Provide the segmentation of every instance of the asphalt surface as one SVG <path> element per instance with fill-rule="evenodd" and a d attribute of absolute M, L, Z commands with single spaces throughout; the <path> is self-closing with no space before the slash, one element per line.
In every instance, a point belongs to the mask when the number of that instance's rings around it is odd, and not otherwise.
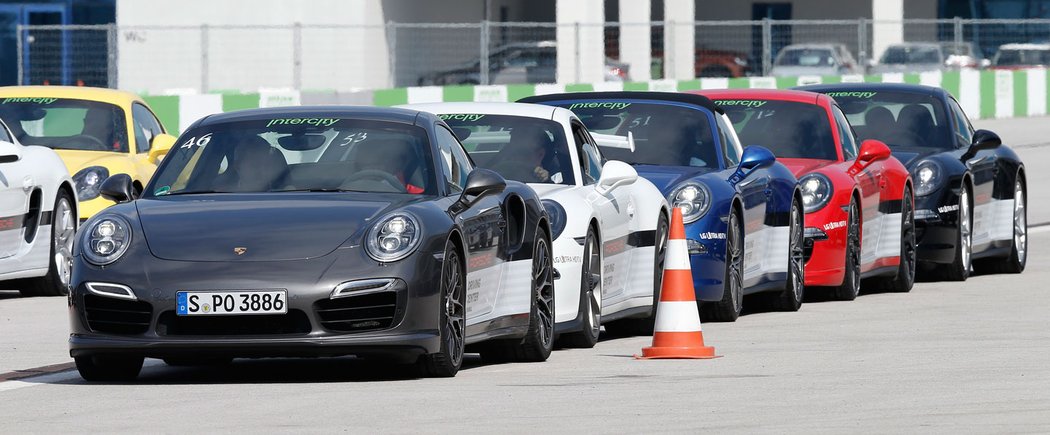
<path fill-rule="evenodd" d="M 964 283 L 919 283 L 909 294 L 867 294 L 852 302 L 828 302 L 811 297 L 798 313 L 756 312 L 741 317 L 736 323 L 704 323 L 705 339 L 724 357 L 713 360 L 638 361 L 630 357 L 649 343 L 650 337 L 605 339 L 592 350 L 557 350 L 546 363 L 485 365 L 473 357 L 454 379 L 414 379 L 398 367 L 371 364 L 347 358 L 312 360 L 241 360 L 220 368 L 173 368 L 151 359 L 137 382 L 129 384 L 87 384 L 69 367 L 65 298 L 21 298 L 14 292 L 0 292 L 0 432 L 219 432 L 261 430 L 273 432 L 581 432 L 616 433 L 693 432 L 710 428 L 721 432 L 1050 433 L 1050 299 L 1047 294 L 1049 252 L 1040 248 L 1050 235 L 1050 208 L 1050 140 L 1040 131 L 1050 118 L 977 122 L 977 127 L 993 129 L 1019 151 L 1029 168 L 1030 259 L 1025 274 L 976 276 Z"/>

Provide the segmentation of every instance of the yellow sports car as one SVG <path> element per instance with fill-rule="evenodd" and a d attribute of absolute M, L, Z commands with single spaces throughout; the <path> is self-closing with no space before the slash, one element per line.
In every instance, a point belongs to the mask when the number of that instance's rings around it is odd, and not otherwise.
<path fill-rule="evenodd" d="M 168 134 L 153 112 L 142 99 L 132 93 L 100 88 L 52 86 L 24 86 L 20 87 L 0 87 L 0 116 L 22 144 L 46 146 L 55 150 L 67 167 L 74 183 L 79 201 L 80 219 L 86 219 L 114 203 L 101 197 L 99 190 L 103 181 L 112 174 L 126 173 L 132 177 L 136 189 L 140 191 L 154 173 L 158 160 L 170 150 L 176 138 Z"/>

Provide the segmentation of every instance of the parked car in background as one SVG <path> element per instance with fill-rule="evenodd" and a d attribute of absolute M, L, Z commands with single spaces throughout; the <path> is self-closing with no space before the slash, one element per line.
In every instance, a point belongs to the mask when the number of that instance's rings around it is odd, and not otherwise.
<path fill-rule="evenodd" d="M 883 52 L 877 63 L 873 64 L 869 70 L 872 74 L 885 73 L 918 72 L 943 70 L 946 65 L 947 56 L 939 43 L 929 42 L 908 42 L 889 45 Z"/>
<path fill-rule="evenodd" d="M 785 76 L 863 74 L 863 69 L 856 61 L 846 46 L 841 44 L 818 43 L 812 44 L 795 44 L 785 47 L 779 52 L 774 61 L 770 74 L 779 77 Z"/>
<path fill-rule="evenodd" d="M 114 203 L 99 196 L 101 184 L 112 174 L 125 173 L 131 176 L 137 194 L 150 179 L 157 167 L 158 161 L 174 146 L 175 137 L 168 134 L 147 104 L 137 95 L 117 90 L 84 87 L 44 86 L 0 87 L 0 118 L 6 122 L 12 134 L 23 144 L 44 146 L 54 149 L 65 163 L 73 179 L 80 203 L 78 207 L 81 219 L 86 219 Z"/>
<path fill-rule="evenodd" d="M 749 67 L 748 55 L 744 53 L 713 49 L 701 48 L 697 48 L 695 58 L 695 71 L 696 77 L 742 77 L 746 75 L 750 72 Z"/>
<path fill-rule="evenodd" d="M 990 61 L 984 57 L 979 48 L 972 42 L 963 42 L 959 43 L 953 42 L 940 42 L 941 48 L 946 57 L 944 62 L 946 67 L 955 69 L 964 68 L 982 68 L 990 65 Z"/>
<path fill-rule="evenodd" d="M 0 288 L 18 288 L 24 296 L 56 296 L 66 294 L 69 286 L 74 236 L 78 226 L 77 203 L 72 179 L 59 156 L 46 146 L 23 146 L 4 123 L 0 121 Z"/>
<path fill-rule="evenodd" d="M 503 45 L 492 49 L 489 55 L 489 84 L 552 83 L 556 82 L 557 61 L 557 41 L 534 41 Z M 418 80 L 418 85 L 437 85 L 480 84 L 480 58 L 465 64 L 425 75 Z M 607 57 L 604 67 L 604 81 L 625 81 L 629 76 L 629 65 Z"/>
<path fill-rule="evenodd" d="M 1000 46 L 991 63 L 991 67 L 995 69 L 1018 69 L 1050 66 L 1050 44 L 1046 43 L 1020 43 L 1016 44 L 1005 44 Z"/>

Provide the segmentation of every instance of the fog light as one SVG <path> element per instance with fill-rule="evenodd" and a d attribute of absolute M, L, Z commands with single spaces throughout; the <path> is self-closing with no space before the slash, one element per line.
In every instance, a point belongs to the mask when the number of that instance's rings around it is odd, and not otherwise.
<path fill-rule="evenodd" d="M 690 255 L 697 254 L 707 254 L 707 247 L 698 241 L 691 239 L 687 239 L 687 247 Z"/>
<path fill-rule="evenodd" d="M 828 235 L 822 230 L 818 228 L 810 227 L 806 227 L 804 231 L 804 238 L 814 240 L 824 240 L 828 239 Z"/>

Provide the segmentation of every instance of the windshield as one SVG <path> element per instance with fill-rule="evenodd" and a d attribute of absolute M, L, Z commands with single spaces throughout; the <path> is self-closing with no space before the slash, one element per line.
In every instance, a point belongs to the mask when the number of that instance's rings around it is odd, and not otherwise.
<path fill-rule="evenodd" d="M 431 194 L 436 193 L 433 164 L 426 132 L 418 127 L 394 122 L 333 118 L 297 118 L 289 117 L 214 124 L 202 126 L 183 133 L 156 173 L 146 197 L 187 193 L 301 191 L 353 191 Z"/>
<path fill-rule="evenodd" d="M 23 144 L 44 146 L 55 149 L 128 152 L 127 124 L 123 110 L 118 106 L 106 103 L 76 99 L 0 97 L 0 118 L 6 122 L 12 132 Z"/>
<path fill-rule="evenodd" d="M 943 106 L 935 97 L 920 93 L 885 91 L 834 91 L 825 93 L 837 101 L 856 132 L 860 140 L 874 139 L 882 141 L 891 147 L 954 149 L 954 143 L 951 139 L 951 128 L 947 120 Z"/>
<path fill-rule="evenodd" d="M 494 170 L 508 179 L 528 183 L 575 184 L 569 150 L 562 125 L 550 120 L 518 116 L 475 114 L 438 114 L 439 118 L 443 119 L 453 130 L 477 166 Z"/>
<path fill-rule="evenodd" d="M 746 145 L 759 145 L 767 148 L 780 158 L 797 158 L 837 160 L 838 156 L 829 120 L 826 111 L 819 106 L 798 102 L 761 100 L 718 100 L 714 102 L 723 108 L 737 132 L 742 143 Z"/>
<path fill-rule="evenodd" d="M 1050 64 L 1050 50 L 1036 49 L 1002 49 L 996 55 L 993 64 L 999 66 L 1030 65 L 1045 65 Z"/>
<path fill-rule="evenodd" d="M 836 64 L 832 51 L 829 49 L 805 48 L 797 49 L 786 49 L 780 53 L 775 62 L 776 66 L 805 66 L 809 67 L 828 66 L 835 66 Z"/>
<path fill-rule="evenodd" d="M 880 60 L 880 64 L 934 64 L 942 62 L 940 48 L 936 46 L 891 46 L 885 50 Z"/>
<path fill-rule="evenodd" d="M 629 131 L 633 136 L 636 148 L 634 152 L 626 149 L 599 146 L 601 152 L 607 159 L 623 161 L 632 164 L 643 164 L 667 166 L 686 166 L 719 168 L 717 145 L 712 134 L 708 110 L 695 107 L 656 102 L 568 101 L 544 103 L 571 109 L 592 133 L 627 136 Z"/>

